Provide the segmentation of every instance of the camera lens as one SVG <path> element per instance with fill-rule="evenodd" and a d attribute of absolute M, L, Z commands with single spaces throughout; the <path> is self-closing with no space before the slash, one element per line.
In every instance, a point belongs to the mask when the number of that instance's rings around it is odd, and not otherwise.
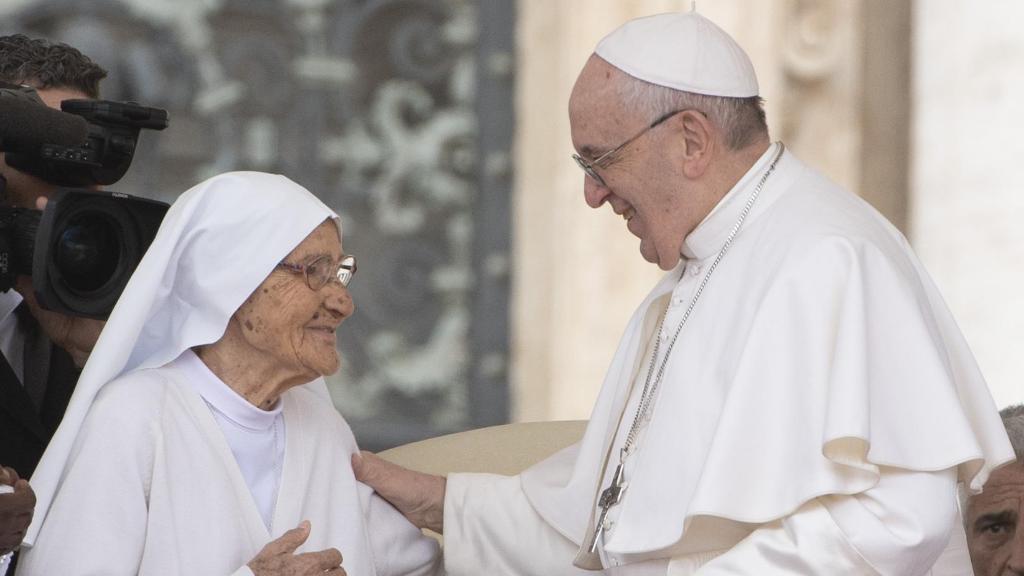
<path fill-rule="evenodd" d="M 117 270 L 121 255 L 120 228 L 104 213 L 93 211 L 80 212 L 68 220 L 66 227 L 57 241 L 54 261 L 68 287 L 73 290 L 83 293 L 92 292 L 101 288 L 108 282 Z"/>
<path fill-rule="evenodd" d="M 32 241 L 31 275 L 34 289 L 39 302 L 44 308 L 67 314 L 105 319 L 110 313 L 153 238 L 167 210 L 167 204 L 115 193 L 61 188 L 54 191 L 38 222 Z"/>

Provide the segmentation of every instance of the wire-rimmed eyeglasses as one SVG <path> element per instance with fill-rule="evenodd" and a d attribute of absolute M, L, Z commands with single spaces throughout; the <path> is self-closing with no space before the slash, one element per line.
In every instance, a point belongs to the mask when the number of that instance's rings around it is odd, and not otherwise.
<path fill-rule="evenodd" d="M 357 268 L 356 258 L 352 255 L 343 255 L 335 267 L 332 257 L 326 255 L 322 255 L 305 264 L 296 264 L 283 261 L 276 266 L 297 274 L 303 274 L 307 285 L 312 291 L 318 291 L 333 279 L 338 281 L 341 285 L 347 287 L 354 276 Z"/>
<path fill-rule="evenodd" d="M 649 131 L 675 115 L 690 109 L 680 109 L 665 114 L 655 120 L 647 126 L 619 145 L 604 153 L 592 161 L 588 161 L 578 154 L 572 154 L 572 158 L 585 173 L 603 187 L 608 188 L 607 184 L 601 176 L 597 172 L 595 168 L 599 166 L 606 160 L 642 136 Z"/>

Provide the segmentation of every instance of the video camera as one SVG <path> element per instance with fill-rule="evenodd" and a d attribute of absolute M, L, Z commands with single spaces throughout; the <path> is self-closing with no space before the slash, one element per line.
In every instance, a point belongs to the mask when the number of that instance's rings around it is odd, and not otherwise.
<path fill-rule="evenodd" d="M 0 174 L 0 291 L 10 290 L 17 275 L 30 275 L 37 300 L 42 307 L 66 314 L 106 319 L 153 238 L 167 210 L 168 204 L 118 193 L 83 189 L 77 187 L 113 184 L 129 169 L 141 128 L 161 130 L 168 126 L 167 111 L 131 103 L 96 100 L 64 100 L 60 112 L 45 105 L 34 89 L 0 82 L 0 149 L 10 167 L 60 187 L 50 195 L 44 211 L 9 205 L 5 179 Z"/>

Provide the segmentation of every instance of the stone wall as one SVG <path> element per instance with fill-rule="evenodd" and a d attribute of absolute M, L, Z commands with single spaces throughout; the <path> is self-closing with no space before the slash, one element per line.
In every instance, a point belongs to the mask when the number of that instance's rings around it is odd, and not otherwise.
<path fill-rule="evenodd" d="M 913 151 L 911 209 L 912 242 L 936 281 L 975 354 L 999 406 L 1024 402 L 1024 155 L 1024 37 L 1019 26 L 1024 19 L 1024 4 L 1016 0 L 989 0 L 983 3 L 968 3 L 951 0 L 923 0 L 915 4 Z"/>

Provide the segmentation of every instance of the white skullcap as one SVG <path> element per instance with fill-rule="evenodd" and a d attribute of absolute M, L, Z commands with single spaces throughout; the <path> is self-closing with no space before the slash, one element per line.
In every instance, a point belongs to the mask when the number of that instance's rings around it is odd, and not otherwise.
<path fill-rule="evenodd" d="M 741 47 L 725 32 L 709 20 L 694 11 L 684 13 L 668 13 L 631 20 L 606 36 L 595 49 L 595 54 L 632 77 L 654 84 L 678 90 L 711 96 L 732 97 L 753 97 L 759 94 L 758 84 L 752 63 Z"/>

